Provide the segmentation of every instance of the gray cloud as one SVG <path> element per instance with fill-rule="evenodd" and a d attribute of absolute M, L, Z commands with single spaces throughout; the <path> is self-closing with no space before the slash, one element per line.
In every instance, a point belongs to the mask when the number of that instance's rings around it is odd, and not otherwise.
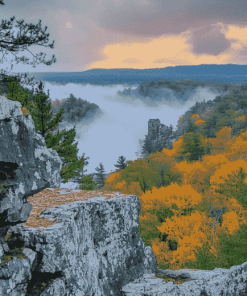
<path fill-rule="evenodd" d="M 243 17 L 246 17 L 245 13 L 247 10 L 247 0 L 203 0 L 195 2 L 194 0 L 178 0 L 168 1 L 160 0 L 140 1 L 124 0 L 112 1 L 101 1 L 100 9 L 94 11 L 95 22 L 103 28 L 130 33 L 134 35 L 154 35 L 180 33 L 185 31 L 191 27 L 198 26 L 208 25 L 215 21 L 232 22 L 239 24 L 247 24 Z M 149 2 L 149 4 L 144 4 L 145 2 Z"/>
<path fill-rule="evenodd" d="M 55 43 L 54 50 L 39 46 L 34 46 L 29 49 L 35 54 L 42 51 L 46 53 L 49 59 L 52 54 L 56 55 L 58 62 L 51 67 L 37 66 L 42 71 L 50 71 L 52 67 L 56 71 L 73 71 L 76 66 L 86 69 L 90 64 L 107 58 L 104 54 L 102 49 L 107 45 L 124 41 L 132 41 L 145 42 L 146 38 L 157 37 L 166 34 L 178 34 L 187 31 L 190 36 L 188 42 L 192 45 L 192 49 L 195 54 L 219 55 L 230 47 L 230 41 L 225 38 L 216 23 L 233 24 L 240 26 L 246 26 L 247 0 L 175 0 L 171 1 L 157 0 L 141 0 L 137 1 L 129 0 L 76 0 L 72 1 L 62 0 L 6 0 L 4 6 L 0 6 L 1 19 L 9 19 L 14 15 L 18 21 L 22 19 L 27 23 L 37 24 L 40 18 L 42 22 L 42 28 L 48 27 L 46 32 L 50 34 L 50 44 L 54 39 Z M 156 60 L 155 63 L 161 63 L 161 60 Z M 20 53 L 26 55 L 27 51 Z M 65 27 L 68 22 L 70 27 Z"/>
<path fill-rule="evenodd" d="M 221 31 L 221 26 L 217 25 L 209 25 L 197 29 L 193 29 L 191 32 L 191 36 L 190 40 L 192 47 L 193 52 L 196 54 L 205 54 L 217 56 L 226 50 L 231 47 L 231 42 L 227 39 L 226 39 L 224 34 Z"/>

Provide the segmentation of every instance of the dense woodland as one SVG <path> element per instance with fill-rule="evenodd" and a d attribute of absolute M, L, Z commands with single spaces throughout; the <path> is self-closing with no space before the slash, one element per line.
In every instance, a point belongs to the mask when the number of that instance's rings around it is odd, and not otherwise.
<path fill-rule="evenodd" d="M 247 190 L 247 126 L 246 122 L 247 102 L 247 93 L 235 90 L 224 96 L 218 96 L 212 101 L 197 103 L 192 107 L 180 118 L 177 126 L 181 135 L 173 144 L 173 149 L 164 148 L 159 152 L 153 152 L 147 157 L 134 161 L 128 161 L 128 167 L 112 174 L 105 182 L 104 190 L 118 190 L 124 193 L 139 195 L 141 202 L 141 211 L 139 232 L 145 243 L 151 246 L 156 256 L 159 268 L 166 269 L 194 268 L 199 269 L 229 268 L 247 261 L 247 254 L 244 246 L 247 242 L 247 228 L 246 224 L 247 202 L 246 194 Z"/>
<path fill-rule="evenodd" d="M 239 92 L 246 91 L 247 89 L 247 83 L 237 84 L 223 83 L 219 83 L 212 81 L 200 81 L 188 79 L 182 79 L 184 80 L 173 81 L 175 80 L 156 81 L 146 82 L 141 84 L 138 88 L 139 91 L 141 95 L 146 96 L 151 96 L 156 95 L 155 89 L 156 90 L 158 90 L 163 88 L 167 88 L 172 90 L 182 96 L 187 92 L 199 87 L 205 87 L 213 89 L 218 91 L 219 92 L 226 91 L 230 91 L 231 93 L 235 92 Z"/>
<path fill-rule="evenodd" d="M 246 122 L 247 102 L 246 84 L 241 85 L 228 85 L 230 90 L 227 95 L 218 96 L 213 100 L 205 102 L 197 103 L 186 112 L 179 120 L 177 125 L 178 131 L 177 139 L 173 144 L 173 148 L 168 150 L 165 146 L 161 151 L 154 151 L 144 158 L 133 161 L 128 161 L 126 167 L 112 174 L 105 182 L 103 189 L 118 191 L 123 193 L 139 195 L 141 202 L 141 209 L 139 233 L 147 245 L 151 246 L 156 256 L 159 268 L 166 269 L 194 268 L 199 269 L 229 268 L 247 261 L 245 246 L 247 239 L 246 215 L 247 211 L 247 161 L 247 126 Z M 150 147 L 147 136 L 143 147 Z M 143 153 L 147 152 L 143 148 Z"/>
<path fill-rule="evenodd" d="M 206 88 L 212 91 L 217 92 L 221 94 L 226 94 L 228 93 L 237 94 L 247 90 L 247 83 L 238 84 L 238 83 L 223 83 L 216 82 L 209 80 L 208 81 L 204 80 L 203 81 L 197 80 L 185 79 L 174 81 L 176 80 L 165 79 L 167 80 L 146 82 L 142 83 L 135 89 L 128 88 L 122 91 L 116 92 L 120 95 L 125 96 L 127 95 L 144 99 L 148 97 L 151 98 L 153 102 L 159 101 L 161 97 L 166 97 L 173 93 L 178 100 L 182 102 L 187 101 L 197 88 Z"/>
<path fill-rule="evenodd" d="M 217 96 L 213 101 L 197 103 L 186 112 L 179 120 L 177 126 L 178 130 L 177 139 L 173 143 L 173 148 L 159 147 L 160 151 L 147 152 L 148 138 L 143 146 L 144 158 L 125 162 L 124 156 L 119 157 L 116 171 L 105 180 L 101 178 L 99 183 L 92 182 L 91 176 L 85 176 L 80 179 L 80 190 L 94 190 L 100 188 L 104 190 L 117 191 L 127 194 L 134 194 L 140 197 L 141 207 L 139 233 L 146 245 L 151 246 L 156 256 L 158 267 L 162 269 L 172 269 L 189 268 L 200 269 L 229 268 L 247 261 L 247 257 L 245 245 L 247 241 L 247 227 L 246 223 L 247 205 L 247 125 L 246 121 L 247 103 L 247 92 L 240 85 L 238 90 L 234 89 L 226 95 Z M 65 151 L 58 135 L 52 135 L 49 129 L 53 125 L 57 128 L 57 122 L 62 119 L 63 107 L 57 114 L 58 121 L 42 119 L 46 130 L 41 128 L 37 110 L 42 106 L 46 108 L 46 114 L 52 106 L 46 103 L 47 97 L 41 91 L 31 99 L 31 94 L 11 82 L 6 94 L 9 99 L 18 100 L 22 103 L 22 109 L 24 116 L 31 114 L 34 119 L 36 129 L 45 137 L 47 146 L 57 150 L 60 156 L 66 158 L 69 150 Z M 74 159 L 66 159 L 62 170 L 66 182 L 74 169 L 80 169 L 87 163 L 82 158 L 78 161 Z M 104 169 L 102 162 L 98 170 L 101 176 Z M 73 137 L 68 137 L 71 143 L 64 147 L 70 149 Z M 73 166 L 73 162 L 80 162 L 81 166 Z M 70 113 L 70 108 L 65 112 Z"/>
<path fill-rule="evenodd" d="M 99 109 L 99 106 L 93 103 L 89 103 L 89 102 L 80 98 L 77 98 L 72 95 L 74 94 L 70 94 L 70 97 L 63 100 L 57 100 L 52 102 L 51 110 L 56 114 L 62 109 L 64 109 L 62 120 L 65 121 L 72 123 L 78 123 L 82 118 L 86 117 L 89 113 L 93 114 L 95 111 Z"/>

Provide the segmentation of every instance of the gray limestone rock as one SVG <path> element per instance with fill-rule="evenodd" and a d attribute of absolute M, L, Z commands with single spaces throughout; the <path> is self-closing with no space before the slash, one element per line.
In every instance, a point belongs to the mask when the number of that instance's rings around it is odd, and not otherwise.
<path fill-rule="evenodd" d="M 128 284 L 122 288 L 122 295 L 127 296 L 203 296 L 243 296 L 247 295 L 247 262 L 245 262 L 238 266 L 233 266 L 229 269 L 216 268 L 213 270 L 194 270 L 190 269 L 176 270 L 164 270 L 158 269 L 158 272 L 174 279 L 188 279 L 188 281 L 181 284 L 176 284 L 172 282 L 166 282 L 160 278 L 156 278 L 154 274 L 145 274 L 140 278 Z"/>
<path fill-rule="evenodd" d="M 106 200 L 102 197 L 95 197 L 85 201 L 79 201 L 44 210 L 41 217 L 56 219 L 60 222 L 48 227 L 42 232 L 34 228 L 15 226 L 15 232 L 21 234 L 29 249 L 33 250 L 37 255 L 34 272 L 43 275 L 49 274 L 54 280 L 41 295 L 62 295 L 71 296 L 76 295 L 121 296 L 120 288 L 134 279 L 139 279 L 144 273 L 157 273 L 157 262 L 151 247 L 145 246 L 138 232 L 140 208 L 140 201 L 138 196 L 119 194 L 119 197 Z M 22 273 L 18 276 L 23 278 Z M 14 289 L 11 293 L 15 293 Z"/>
<path fill-rule="evenodd" d="M 60 173 L 62 165 L 62 161 L 56 151 L 52 149 L 47 149 L 44 138 L 36 132 L 33 120 L 30 115 L 24 118 L 21 108 L 21 102 L 10 100 L 3 96 L 0 96 L 0 186 L 5 182 L 8 183 L 0 188 L 0 243 L 3 243 L 3 237 L 7 234 L 8 226 L 24 222 L 28 219 L 32 207 L 27 201 L 27 197 L 39 192 L 48 187 L 60 187 Z"/>
<path fill-rule="evenodd" d="M 173 143 L 176 139 L 176 137 L 175 132 L 171 131 L 169 127 L 163 124 L 161 124 L 159 119 L 150 119 L 148 122 L 148 136 L 151 141 L 153 147 L 157 146 L 158 147 L 163 148 L 172 149 L 173 145 Z"/>

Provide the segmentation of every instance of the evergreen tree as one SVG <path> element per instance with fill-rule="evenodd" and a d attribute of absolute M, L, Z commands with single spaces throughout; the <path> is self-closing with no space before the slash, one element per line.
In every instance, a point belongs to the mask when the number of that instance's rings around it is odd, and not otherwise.
<path fill-rule="evenodd" d="M 199 133 L 191 132 L 190 133 L 186 133 L 183 137 L 183 146 L 182 144 L 183 152 L 178 153 L 182 156 L 188 161 L 201 160 L 202 157 L 205 153 L 205 149 L 201 141 L 200 135 Z"/>
<path fill-rule="evenodd" d="M 100 188 L 100 186 L 96 183 L 93 181 L 93 174 L 88 174 L 90 175 L 84 176 L 84 177 L 80 179 L 79 183 L 81 183 L 81 185 L 79 185 L 79 189 L 82 190 L 96 190 Z"/>
<path fill-rule="evenodd" d="M 31 106 L 31 114 L 35 124 L 36 129 L 38 130 L 45 139 L 47 148 L 51 148 L 57 151 L 63 162 L 61 173 L 62 182 L 65 183 L 74 176 L 78 176 L 83 170 L 84 165 L 89 164 L 85 160 L 89 158 L 84 158 L 84 153 L 81 158 L 77 159 L 77 153 L 79 149 L 77 149 L 77 143 L 73 144 L 76 133 L 74 128 L 67 131 L 65 130 L 59 133 L 58 131 L 54 136 L 51 131 L 58 128 L 59 123 L 62 119 L 62 114 L 64 109 L 61 109 L 49 123 L 46 121 L 52 117 L 52 113 L 50 112 L 51 104 L 47 99 L 47 95 L 43 93 L 43 86 L 42 82 L 40 82 L 38 91 L 34 98 L 35 106 Z M 48 95 L 49 97 L 49 90 Z"/>
<path fill-rule="evenodd" d="M 118 159 L 117 164 L 115 165 L 113 165 L 119 169 L 115 170 L 118 171 L 122 169 L 126 169 L 124 168 L 128 165 L 125 163 L 126 158 L 124 156 L 120 156 Z"/>
<path fill-rule="evenodd" d="M 105 172 L 104 167 L 102 163 L 101 164 L 100 162 L 99 167 L 96 167 L 96 171 L 98 171 L 98 173 L 95 173 L 96 177 L 96 183 L 99 184 L 100 188 L 102 189 L 104 185 L 104 179 L 105 181 L 104 174 Z"/>
<path fill-rule="evenodd" d="M 24 99 L 21 102 L 22 106 L 27 108 L 34 122 L 36 132 L 46 139 L 45 140 L 47 148 L 51 148 L 57 151 L 63 163 L 62 165 L 61 174 L 62 182 L 65 183 L 70 179 L 76 176 L 79 176 L 82 171 L 83 173 L 83 167 L 89 163 L 85 160 L 89 158 L 84 158 L 84 153 L 81 158 L 77 159 L 77 143 L 73 145 L 72 144 L 76 135 L 75 128 L 68 131 L 64 130 L 61 133 L 57 132 L 54 136 L 52 132 L 57 129 L 62 118 L 63 108 L 55 115 L 54 119 L 50 120 L 53 114 L 50 111 L 51 105 L 50 101 L 47 96 L 43 91 L 44 86 L 41 81 L 38 88 L 33 98 L 33 102 L 28 101 L 26 106 Z M 7 83 L 7 91 L 8 89 L 7 97 L 12 100 L 19 100 L 18 93 L 25 92 L 18 84 L 15 79 L 10 79 L 11 83 Z M 23 98 L 29 98 L 28 94 L 24 94 Z M 49 97 L 49 90 L 48 95 Z"/>
<path fill-rule="evenodd" d="M 16 77 L 13 77 L 5 76 L 5 85 L 3 85 L 4 90 L 5 89 L 7 98 L 15 101 L 19 101 L 22 105 L 22 107 L 27 106 L 28 106 L 29 109 L 32 102 L 31 101 L 31 96 L 30 92 L 26 92 L 22 86 L 21 88 Z"/>
<path fill-rule="evenodd" d="M 216 137 L 217 127 L 217 123 L 219 118 L 219 114 L 216 113 L 218 112 L 213 111 L 207 119 L 205 123 L 203 124 L 202 129 L 202 134 L 208 138 L 214 138 Z"/>
<path fill-rule="evenodd" d="M 147 136 L 149 135 L 145 135 L 145 139 L 143 143 L 142 150 L 142 155 L 145 157 L 149 156 L 152 152 L 153 150 L 151 141 L 149 137 Z"/>
<path fill-rule="evenodd" d="M 153 145 L 152 153 L 159 152 L 162 150 L 162 143 L 160 139 L 158 139 Z"/>
<path fill-rule="evenodd" d="M 51 111 L 50 113 L 51 105 L 51 101 L 52 100 L 48 99 L 49 95 L 49 89 L 48 92 L 48 97 L 43 91 L 44 86 L 42 82 L 40 80 L 40 83 L 38 87 L 38 90 L 36 90 L 36 94 L 34 97 L 34 104 L 30 104 L 29 111 L 31 115 L 35 125 L 35 127 L 38 133 L 42 135 L 42 137 L 46 138 L 48 136 L 46 136 L 49 131 L 53 131 L 58 128 L 59 123 L 62 119 L 62 117 L 63 109 L 61 109 L 59 113 L 55 116 L 55 118 L 48 123 L 47 121 L 54 115 Z"/>
<path fill-rule="evenodd" d="M 14 54 L 27 49 L 30 52 L 27 48 L 32 45 L 36 45 L 54 48 L 54 40 L 52 44 L 47 44 L 49 40 L 49 34 L 45 33 L 47 28 L 46 26 L 43 31 L 40 19 L 38 25 L 24 23 L 25 20 L 17 21 L 17 26 L 13 24 L 15 18 L 14 15 L 9 21 L 3 19 L 0 25 L 1 36 L 0 39 L 0 47 L 3 54 L 3 57 L 0 61 L 0 63 L 3 63 L 4 56 L 9 52 L 15 55 L 15 62 L 20 63 L 34 65 L 42 63 L 48 66 L 56 62 L 54 54 L 50 60 L 45 60 L 46 55 L 42 52 L 32 56 L 34 57 L 33 62 L 29 63 L 29 59 L 24 56 L 18 57 Z M 45 121 L 40 122 L 36 120 L 35 130 L 41 127 L 40 131 L 43 136 L 46 131 L 45 139 L 48 147 L 57 150 L 51 145 L 55 145 L 59 154 L 63 160 L 69 160 L 71 161 L 68 166 L 62 166 L 62 173 L 64 180 L 61 182 L 66 182 L 71 176 L 76 175 L 83 168 L 83 164 L 87 165 L 83 157 L 77 161 L 75 161 L 75 147 L 68 144 L 73 142 L 74 136 L 74 128 L 66 133 L 66 130 L 60 134 L 53 136 L 51 132 L 57 127 L 62 114 L 61 112 L 46 126 Z M 31 115 L 38 114 L 39 107 L 35 106 L 35 102 L 32 102 L 33 96 L 29 89 L 24 91 L 23 84 L 27 84 L 33 86 L 39 84 L 38 82 L 32 82 L 35 78 L 27 78 L 26 72 L 23 78 L 23 74 L 10 77 L 6 75 L 12 70 L 13 66 L 11 63 L 11 68 L 9 72 L 2 69 L 0 75 L 0 92 L 7 93 L 7 85 L 9 82 L 18 82 L 20 87 L 16 88 L 17 84 L 13 83 L 13 85 L 9 84 L 9 91 L 8 98 L 14 100 L 21 101 L 22 107 L 27 109 Z M 58 149 L 58 144 L 62 144 L 60 141 L 61 137 L 65 137 L 67 148 L 65 148 L 65 141 L 63 141 L 64 145 L 63 147 Z M 15 37 L 12 30 L 13 26 L 17 30 Z M 44 109 L 49 119 L 49 110 L 44 107 Z M 0 0 L 0 5 L 5 5 L 4 0 Z M 49 128 L 45 131 L 45 127 Z"/>
<path fill-rule="evenodd" d="M 197 130 L 197 126 L 193 123 L 194 122 L 190 119 L 189 118 L 187 124 L 185 128 L 185 133 L 196 132 Z"/>

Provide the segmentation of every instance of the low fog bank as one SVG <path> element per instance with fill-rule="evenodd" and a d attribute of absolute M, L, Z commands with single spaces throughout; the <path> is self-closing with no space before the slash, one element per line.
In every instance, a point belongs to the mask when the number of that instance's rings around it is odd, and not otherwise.
<path fill-rule="evenodd" d="M 199 87 L 181 96 L 169 89 L 163 89 L 161 95 L 154 97 L 145 97 L 139 96 L 135 90 L 139 87 L 135 85 L 98 86 L 69 83 L 65 85 L 61 85 L 54 83 L 44 82 L 44 88 L 45 94 L 49 90 L 51 101 L 66 99 L 72 94 L 76 97 L 98 105 L 100 109 L 92 115 L 84 118 L 78 123 L 76 123 L 76 141 L 78 141 L 78 155 L 80 158 L 84 152 L 84 157 L 91 157 L 86 160 L 90 163 L 84 167 L 85 174 L 97 173 L 96 168 L 102 162 L 106 175 L 116 170 L 115 164 L 117 164 L 118 159 L 122 154 L 128 160 L 135 160 L 141 157 L 141 146 L 138 139 L 144 140 L 148 132 L 148 120 L 158 118 L 160 122 L 168 126 L 172 125 L 175 131 L 179 117 L 184 114 L 187 110 L 197 102 L 212 100 L 218 95 L 223 94 L 214 89 Z M 59 124 L 59 128 L 68 130 L 74 127 L 74 123 L 62 122 Z M 75 188 L 75 183 L 69 182 L 65 184 L 61 183 L 61 188 Z M 132 91 L 128 93 L 121 93 L 128 88 Z"/>

